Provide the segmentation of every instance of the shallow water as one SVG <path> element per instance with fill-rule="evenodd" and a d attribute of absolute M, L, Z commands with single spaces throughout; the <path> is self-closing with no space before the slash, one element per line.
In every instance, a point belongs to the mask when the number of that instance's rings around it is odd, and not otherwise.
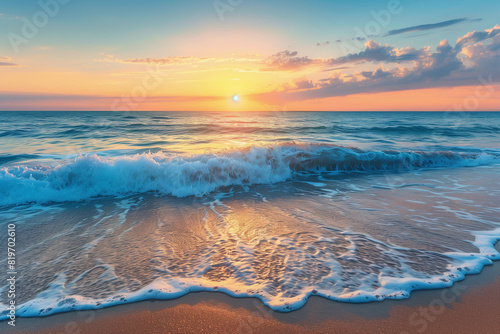
<path fill-rule="evenodd" d="M 214 113 L 0 112 L 0 228 L 6 231 L 9 223 L 17 224 L 18 316 L 43 316 L 66 310 L 93 308 L 152 298 L 174 298 L 191 291 L 216 290 L 237 296 L 257 296 L 275 310 L 288 311 L 301 307 L 312 293 L 348 303 L 407 298 L 413 290 L 448 286 L 500 258 L 492 245 L 500 236 L 500 163 L 500 113 Z"/>

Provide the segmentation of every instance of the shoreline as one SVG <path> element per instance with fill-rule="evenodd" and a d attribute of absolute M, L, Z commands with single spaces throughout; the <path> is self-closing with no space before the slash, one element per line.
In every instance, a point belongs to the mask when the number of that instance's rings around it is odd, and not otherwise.
<path fill-rule="evenodd" d="M 94 310 L 60 313 L 46 317 L 24 318 L 17 318 L 15 328 L 8 325 L 6 321 L 1 322 L 2 332 L 13 333 L 189 333 L 266 333 L 270 332 L 305 333 L 330 333 L 335 330 L 344 333 L 364 333 L 369 332 L 392 333 L 436 333 L 440 332 L 467 333 L 500 333 L 500 263 L 495 262 L 491 265 L 485 266 L 479 275 L 467 275 L 464 280 L 457 282 L 450 288 L 414 291 L 409 299 L 399 300 L 388 300 L 359 304 L 339 302 L 316 296 L 310 297 L 305 306 L 298 310 L 287 313 L 281 313 L 270 310 L 256 297 L 240 298 L 232 297 L 221 292 L 193 292 L 179 298 L 170 300 L 149 300 Z M 500 241 L 494 247 L 500 251 Z"/>

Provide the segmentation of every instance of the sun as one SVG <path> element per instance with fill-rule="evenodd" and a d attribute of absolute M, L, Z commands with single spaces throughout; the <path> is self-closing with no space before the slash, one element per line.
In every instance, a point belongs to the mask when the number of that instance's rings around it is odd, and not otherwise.
<path fill-rule="evenodd" d="M 240 99 L 239 95 L 234 95 L 232 98 L 233 102 L 238 102 Z"/>

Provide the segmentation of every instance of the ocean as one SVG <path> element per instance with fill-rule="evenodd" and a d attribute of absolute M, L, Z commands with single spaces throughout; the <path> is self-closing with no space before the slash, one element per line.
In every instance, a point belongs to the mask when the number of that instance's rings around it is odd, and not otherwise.
<path fill-rule="evenodd" d="M 500 236 L 500 113 L 322 112 L 0 112 L 0 241 L 8 245 L 8 229 L 15 227 L 16 294 L 17 316 L 35 317 L 73 310 L 93 309 L 150 299 L 173 299 L 194 291 L 218 291 L 237 297 L 257 297 L 275 311 L 288 312 L 302 307 L 311 295 L 352 303 L 410 298 L 411 291 L 448 287 L 500 259 L 500 255 L 493 246 Z M 1 319 L 8 318 L 8 284 L 1 286 Z M 7 256 L 1 256 L 0 266 L 7 271 Z"/>

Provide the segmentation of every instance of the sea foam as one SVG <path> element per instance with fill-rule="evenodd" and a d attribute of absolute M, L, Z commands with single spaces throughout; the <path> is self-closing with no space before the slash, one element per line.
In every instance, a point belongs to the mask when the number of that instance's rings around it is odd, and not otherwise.
<path fill-rule="evenodd" d="M 297 173 L 338 171 L 342 172 L 359 171 L 386 171 L 397 170 L 404 171 L 422 168 L 463 166 L 468 167 L 492 164 L 499 161 L 498 156 L 484 153 L 473 153 L 398 151 L 364 151 L 357 148 L 322 144 L 287 143 L 278 145 L 254 146 L 243 149 L 191 156 L 173 156 L 164 152 L 148 153 L 116 157 L 104 157 L 95 155 L 83 155 L 55 166 L 43 165 L 24 165 L 0 168 L 0 205 L 16 205 L 34 202 L 38 203 L 76 201 L 102 196 L 109 196 L 135 193 L 152 192 L 179 197 L 194 196 L 203 196 L 221 187 L 276 183 L 291 179 Z"/>
<path fill-rule="evenodd" d="M 423 278 L 411 277 L 409 268 L 402 268 L 409 273 L 406 277 L 395 278 L 390 276 L 380 275 L 379 280 L 382 286 L 375 290 L 363 289 L 347 293 L 333 293 L 328 290 L 305 285 L 297 295 L 293 297 L 275 296 L 265 293 L 261 290 L 256 292 L 257 287 L 244 284 L 234 281 L 224 282 L 222 287 L 214 287 L 214 283 L 202 279 L 188 278 L 164 279 L 160 278 L 137 291 L 120 293 L 107 298 L 98 299 L 66 294 L 69 289 L 66 276 L 62 273 L 58 275 L 46 290 L 39 294 L 33 299 L 19 306 L 17 310 L 17 315 L 23 317 L 31 317 L 46 316 L 63 312 L 79 310 L 93 310 L 122 304 L 155 299 L 160 300 L 168 300 L 178 298 L 192 292 L 221 292 L 234 297 L 254 297 L 260 299 L 265 305 L 278 312 L 288 312 L 296 310 L 304 306 L 310 296 L 316 295 L 335 301 L 354 303 L 363 303 L 393 299 L 397 300 L 409 298 L 412 291 L 426 289 L 435 289 L 451 287 L 455 282 L 463 280 L 468 274 L 479 274 L 485 265 L 491 265 L 494 260 L 500 260 L 500 254 L 493 246 L 500 237 L 500 228 L 483 232 L 476 232 L 474 245 L 480 249 L 480 253 L 445 253 L 454 263 L 449 265 L 445 273 L 431 277 Z M 8 310 L 0 313 L 0 321 L 8 319 Z"/>

